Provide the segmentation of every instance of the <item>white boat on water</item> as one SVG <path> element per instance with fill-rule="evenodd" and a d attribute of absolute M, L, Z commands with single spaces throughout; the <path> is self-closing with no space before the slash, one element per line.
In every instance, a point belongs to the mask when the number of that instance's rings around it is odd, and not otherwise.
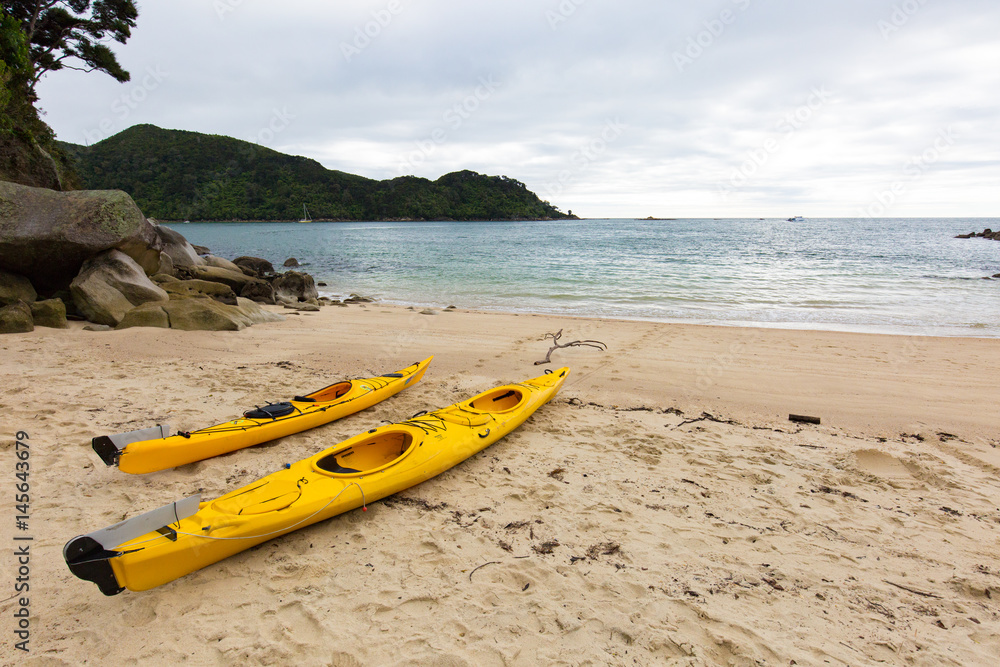
<path fill-rule="evenodd" d="M 805 221 L 804 217 L 802 216 L 797 216 L 787 219 L 787 221 L 792 222 L 801 222 Z"/>
<path fill-rule="evenodd" d="M 308 223 L 312 222 L 312 221 L 305 204 L 303 204 L 303 218 L 298 221 L 300 223 Z"/>

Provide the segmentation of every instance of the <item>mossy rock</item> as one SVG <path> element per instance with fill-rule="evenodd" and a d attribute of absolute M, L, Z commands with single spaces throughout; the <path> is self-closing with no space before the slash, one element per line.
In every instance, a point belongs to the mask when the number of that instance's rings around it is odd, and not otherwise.
<path fill-rule="evenodd" d="M 34 331 L 34 325 L 30 307 L 23 302 L 19 301 L 15 303 L 0 307 L 0 334 L 5 333 L 22 333 Z"/>
<path fill-rule="evenodd" d="M 75 305 L 89 321 L 115 327 L 133 307 L 149 301 L 164 301 L 169 298 L 166 292 L 148 279 L 140 266 L 128 256 L 116 250 L 110 250 L 85 261 L 80 272 L 69 286 Z"/>
<path fill-rule="evenodd" d="M 52 328 L 67 328 L 68 326 L 66 306 L 62 300 L 57 298 L 37 301 L 30 304 L 30 309 L 34 325 Z"/>
<path fill-rule="evenodd" d="M 126 192 L 115 190 L 58 192 L 44 188 L 33 188 L 0 181 L 0 267 L 28 277 L 36 288 L 46 292 L 65 288 L 78 272 L 85 260 L 109 249 L 115 248 L 127 254 L 147 272 L 154 273 L 159 263 L 160 244 L 153 227 Z"/>
<path fill-rule="evenodd" d="M 164 302 L 147 302 L 128 311 L 116 327 L 116 329 L 123 329 L 135 327 L 146 327 L 169 328 L 170 324 L 169 317 L 163 306 Z"/>
<path fill-rule="evenodd" d="M 0 305 L 7 305 L 15 303 L 19 301 L 26 303 L 34 302 L 37 298 L 37 294 L 29 279 L 22 275 L 4 271 L 0 271 Z"/>
<path fill-rule="evenodd" d="M 237 305 L 237 296 L 231 287 L 222 283 L 193 279 L 191 280 L 178 280 L 161 283 L 161 287 L 174 299 L 188 297 L 206 296 L 225 304 Z"/>
<path fill-rule="evenodd" d="M 247 284 L 256 279 L 246 275 L 240 270 L 235 271 L 224 268 L 209 266 L 195 266 L 193 267 L 185 267 L 184 274 L 194 279 L 202 280 L 221 283 L 227 285 L 232 289 L 234 293 L 239 294 Z"/>

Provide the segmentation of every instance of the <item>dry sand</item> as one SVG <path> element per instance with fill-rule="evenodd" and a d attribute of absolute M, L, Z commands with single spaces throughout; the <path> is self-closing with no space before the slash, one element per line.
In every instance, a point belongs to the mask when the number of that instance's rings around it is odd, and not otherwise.
<path fill-rule="evenodd" d="M 3 498 L 0 624 L 0 662 L 51 665 L 139 661 L 149 664 L 444 665 L 785 665 L 842 664 L 987 665 L 1000 656 L 1000 340 L 927 338 L 697 326 L 470 312 L 428 314 L 374 303 L 300 315 L 233 334 L 139 329 L 102 333 L 44 329 L 0 338 Z M 211 499 L 372 426 L 452 403 L 495 385 L 537 376 L 548 345 L 540 337 L 562 327 L 565 339 L 602 339 L 609 351 L 579 348 L 556 351 L 553 360 L 574 370 L 561 394 L 512 435 L 440 477 L 385 501 L 269 542 L 152 591 L 107 597 L 67 571 L 60 550 L 68 539 L 197 492 Z M 340 378 L 393 370 L 431 354 L 436 358 L 422 383 L 366 412 L 282 440 L 165 472 L 133 477 L 104 466 L 89 447 L 90 437 L 168 422 L 176 429 L 196 428 L 234 417 L 250 406 L 312 390 Z M 14 433 L 26 430 L 31 442 L 31 652 L 14 651 Z M 788 413 L 820 416 L 821 426 L 789 424 Z"/>

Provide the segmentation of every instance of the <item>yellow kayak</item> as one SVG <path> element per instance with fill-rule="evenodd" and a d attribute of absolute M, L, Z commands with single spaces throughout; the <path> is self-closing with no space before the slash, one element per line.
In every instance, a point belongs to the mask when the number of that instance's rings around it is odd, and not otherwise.
<path fill-rule="evenodd" d="M 429 357 L 402 370 L 377 377 L 339 382 L 304 396 L 296 396 L 290 401 L 272 404 L 246 412 L 243 417 L 203 429 L 169 435 L 169 426 L 161 426 L 120 434 L 93 438 L 91 445 L 108 466 L 116 465 L 124 472 L 136 474 L 153 472 L 209 458 L 316 427 L 369 408 L 419 381 L 433 357 Z"/>
<path fill-rule="evenodd" d="M 570 371 L 566 367 L 526 382 L 501 386 L 454 405 L 398 423 L 376 428 L 326 449 L 313 456 L 210 502 L 202 503 L 197 495 L 67 542 L 63 553 L 70 570 L 79 578 L 96 583 L 105 595 L 114 595 L 126 589 L 137 591 L 152 589 L 263 542 L 354 509 L 413 486 L 447 470 L 510 433 L 557 393 Z"/>

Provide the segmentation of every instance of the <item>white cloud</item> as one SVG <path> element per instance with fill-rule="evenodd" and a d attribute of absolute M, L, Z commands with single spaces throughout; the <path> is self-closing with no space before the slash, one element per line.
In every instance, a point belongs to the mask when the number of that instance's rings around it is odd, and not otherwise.
<path fill-rule="evenodd" d="M 139 122 L 250 139 L 263 136 L 272 148 L 315 158 L 327 166 L 379 179 L 397 176 L 402 163 L 428 179 L 462 167 L 517 178 L 558 206 L 589 216 L 724 216 L 851 215 L 905 175 L 906 161 L 926 150 L 940 130 L 955 126 L 960 137 L 887 208 L 888 216 L 997 215 L 1000 79 L 1000 45 L 992 34 L 1000 16 L 998 5 L 975 0 L 846 0 L 836 3 L 748 0 L 690 3 L 641 0 L 607 3 L 590 0 L 382 1 L 335 3 L 302 0 L 281 7 L 255 0 L 177 1 L 144 5 L 132 40 L 117 52 L 135 80 L 122 86 L 101 75 L 60 71 L 40 84 L 41 102 L 61 140 L 89 143 Z M 629 128 L 581 164 L 578 153 L 616 117 Z M 280 132 L 262 134 L 277 112 L 295 116 Z M 719 191 L 742 167 L 749 175 L 725 198 Z M 154 88 L 137 89 L 149 69 L 167 73 Z M 805 115 L 816 89 L 832 91 L 831 97 Z M 487 97 L 475 94 L 484 78 L 499 83 Z M 679 68 L 677 52 L 692 60 Z"/>

